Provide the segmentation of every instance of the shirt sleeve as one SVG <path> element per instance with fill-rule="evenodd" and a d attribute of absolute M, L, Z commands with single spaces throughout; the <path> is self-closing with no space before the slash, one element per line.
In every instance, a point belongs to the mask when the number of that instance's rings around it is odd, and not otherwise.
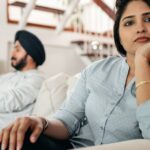
<path fill-rule="evenodd" d="M 19 111 L 24 109 L 34 102 L 36 98 L 42 83 L 44 78 L 39 76 L 40 75 L 31 75 L 29 76 L 24 78 L 24 80 L 16 85 L 15 87 L 9 87 L 5 90 L 0 91 L 0 113 L 18 112 Z"/>
<path fill-rule="evenodd" d="M 60 109 L 53 115 L 53 118 L 57 119 L 63 122 L 66 127 L 68 130 L 71 136 L 78 130 L 80 125 L 80 121 L 84 118 L 85 114 L 85 105 L 87 98 L 89 94 L 89 91 L 86 85 L 86 72 L 85 70 L 81 73 L 80 77 L 73 88 L 67 96 L 67 97 L 64 103 Z"/>
<path fill-rule="evenodd" d="M 148 100 L 142 104 L 138 106 L 137 111 L 137 119 L 139 123 L 139 126 L 141 130 L 143 138 L 148 139 L 150 139 L 150 100 Z"/>

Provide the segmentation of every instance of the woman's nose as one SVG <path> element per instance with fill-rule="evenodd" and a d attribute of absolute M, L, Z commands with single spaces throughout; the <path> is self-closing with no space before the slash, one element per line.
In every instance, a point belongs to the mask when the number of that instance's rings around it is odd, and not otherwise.
<path fill-rule="evenodd" d="M 145 23 L 139 23 L 137 26 L 137 33 L 142 33 L 146 32 L 146 28 L 144 24 Z"/>

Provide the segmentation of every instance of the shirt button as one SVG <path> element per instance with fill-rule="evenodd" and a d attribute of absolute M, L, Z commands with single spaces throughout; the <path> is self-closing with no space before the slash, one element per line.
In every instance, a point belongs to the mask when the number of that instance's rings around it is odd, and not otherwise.
<path fill-rule="evenodd" d="M 100 128 L 100 130 L 103 130 L 104 129 L 102 125 Z"/>
<path fill-rule="evenodd" d="M 85 123 L 81 122 L 81 127 L 85 125 L 83 124 Z"/>
<path fill-rule="evenodd" d="M 84 119 L 85 122 L 87 120 L 85 116 Z"/>

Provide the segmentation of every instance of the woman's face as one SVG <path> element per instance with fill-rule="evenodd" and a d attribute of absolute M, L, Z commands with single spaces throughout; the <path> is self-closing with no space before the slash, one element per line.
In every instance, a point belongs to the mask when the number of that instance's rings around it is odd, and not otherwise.
<path fill-rule="evenodd" d="M 127 52 L 127 56 L 130 55 L 135 55 L 135 53 L 137 49 L 138 48 L 149 42 L 150 42 L 150 6 L 149 6 L 144 2 L 141 0 L 134 0 L 130 2 L 129 2 L 121 18 L 119 28 L 119 34 L 121 42 L 121 43 L 126 51 Z"/>

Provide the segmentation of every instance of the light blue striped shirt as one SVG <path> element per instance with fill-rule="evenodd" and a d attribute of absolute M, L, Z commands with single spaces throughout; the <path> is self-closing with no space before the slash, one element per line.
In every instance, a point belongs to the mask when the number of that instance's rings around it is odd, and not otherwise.
<path fill-rule="evenodd" d="M 147 138 L 150 139 L 150 100 L 139 106 L 137 106 L 135 91 L 135 78 L 130 81 L 130 82 L 125 89 L 125 85 L 129 69 L 129 67 L 126 62 L 125 58 L 119 57 L 109 57 L 109 58 L 95 62 L 83 71 L 82 71 L 80 79 L 76 83 L 74 87 L 68 96 L 65 102 L 61 108 L 57 111 L 54 117 L 62 121 L 68 129 L 71 137 L 71 141 L 74 147 L 78 147 L 111 143 L 133 139 Z"/>

